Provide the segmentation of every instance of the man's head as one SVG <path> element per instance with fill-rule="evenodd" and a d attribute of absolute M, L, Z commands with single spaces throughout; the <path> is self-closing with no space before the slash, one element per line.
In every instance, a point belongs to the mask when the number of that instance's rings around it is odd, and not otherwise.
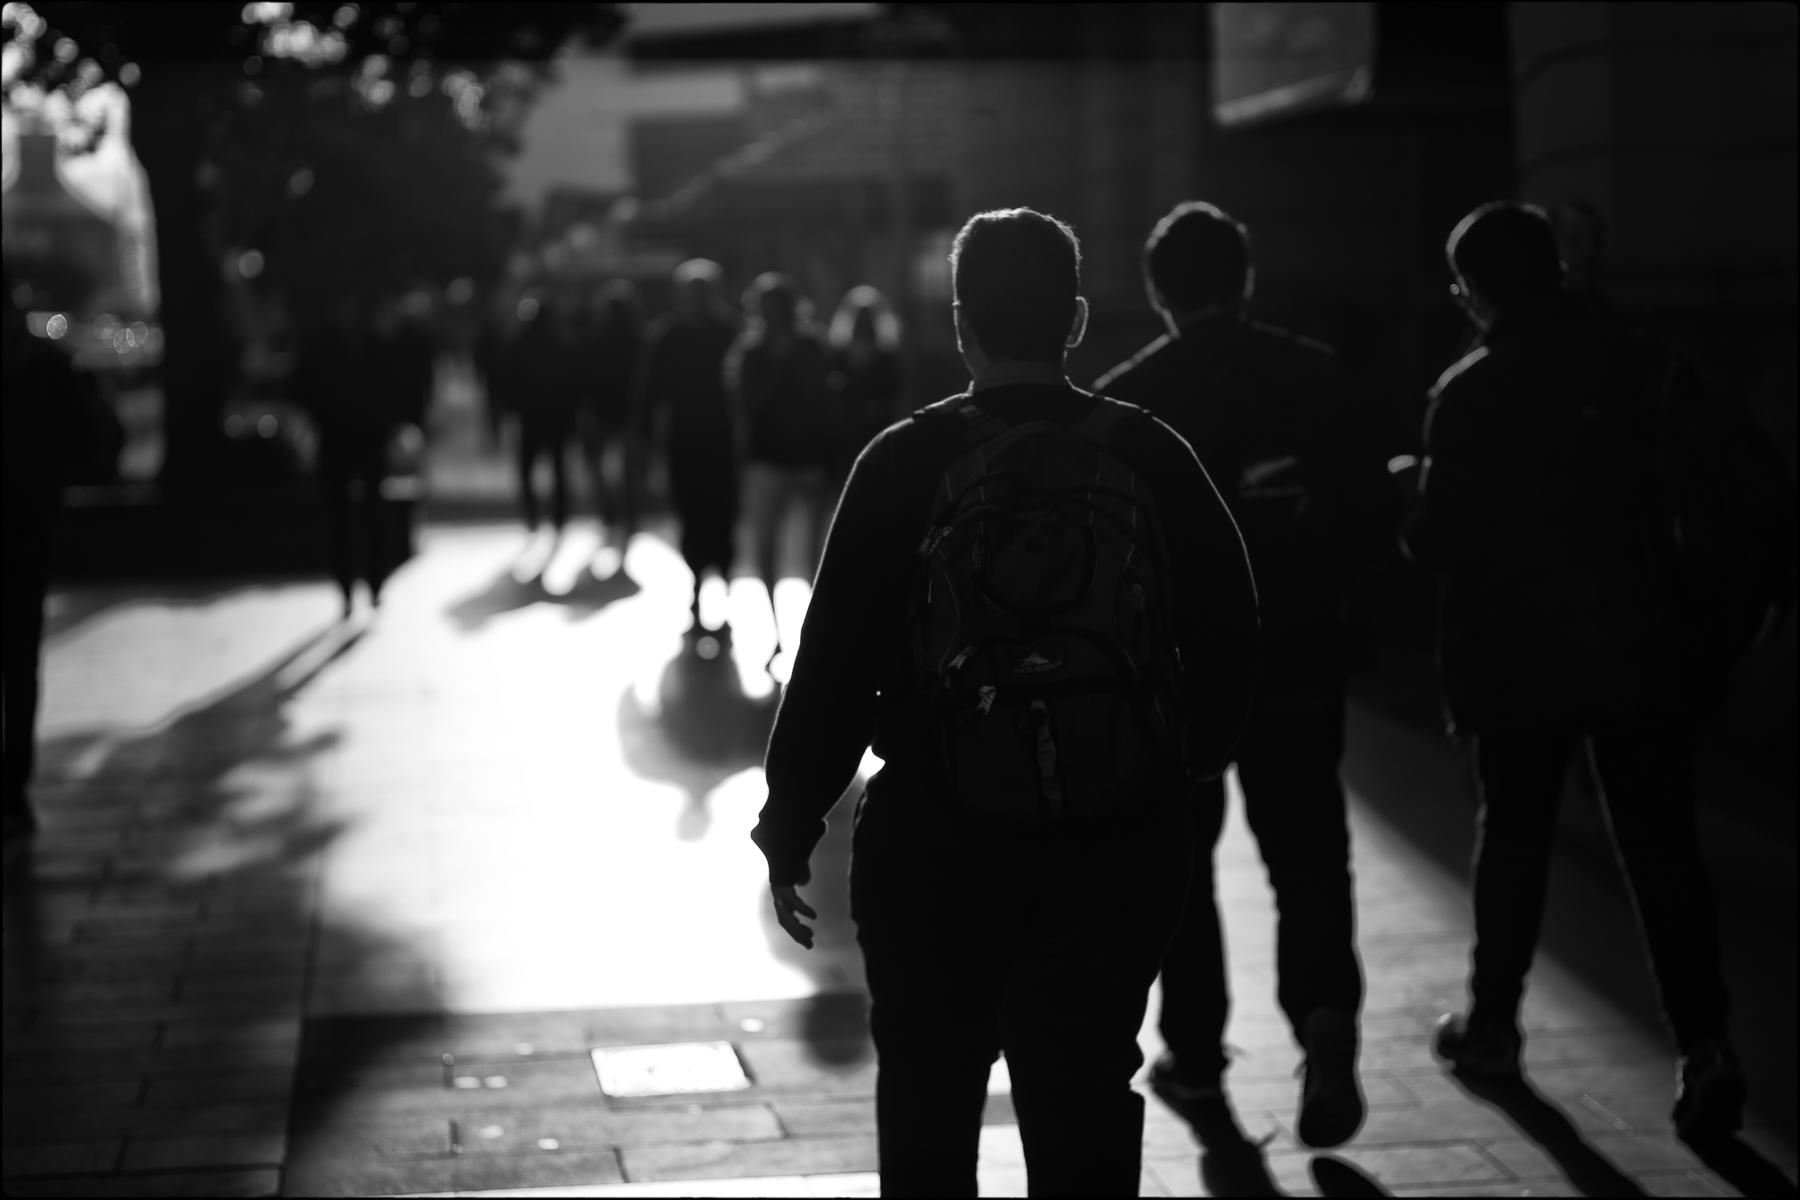
<path fill-rule="evenodd" d="M 1080 253 L 1078 240 L 1068 224 L 1024 207 L 978 213 L 955 236 L 950 255 L 959 346 L 970 363 L 1039 363 L 1061 367 L 1066 350 L 1078 344 L 1085 329 L 1086 302 L 1079 294 Z"/>
<path fill-rule="evenodd" d="M 1446 254 L 1461 297 L 1473 320 L 1484 329 L 1498 316 L 1534 306 L 1555 297 L 1562 288 L 1562 269 L 1554 233 L 1545 213 L 1537 207 L 1510 201 L 1495 201 L 1480 206 L 1460 221 L 1447 239 Z"/>
<path fill-rule="evenodd" d="M 715 305 L 723 274 L 719 264 L 708 259 L 696 258 L 681 263 L 674 271 L 673 280 L 679 310 L 688 317 L 697 317 Z"/>
<path fill-rule="evenodd" d="M 1247 228 L 1214 205 L 1192 201 L 1179 204 L 1157 223 L 1144 247 L 1144 270 L 1151 301 L 1171 322 L 1206 310 L 1239 308 L 1249 300 L 1255 283 Z"/>
<path fill-rule="evenodd" d="M 797 282 L 790 277 L 779 272 L 765 272 L 754 280 L 744 295 L 745 313 L 754 320 L 759 321 L 766 330 L 781 333 L 792 332 L 808 315 L 808 306 Z"/>

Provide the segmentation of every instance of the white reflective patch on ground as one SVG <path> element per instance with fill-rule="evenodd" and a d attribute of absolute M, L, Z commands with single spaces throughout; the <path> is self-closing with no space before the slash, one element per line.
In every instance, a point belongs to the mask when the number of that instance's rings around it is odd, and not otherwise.
<path fill-rule="evenodd" d="M 609 1096 L 626 1097 L 729 1091 L 747 1088 L 752 1084 L 730 1042 L 716 1042 L 597 1048 L 591 1052 L 602 1091 Z"/>

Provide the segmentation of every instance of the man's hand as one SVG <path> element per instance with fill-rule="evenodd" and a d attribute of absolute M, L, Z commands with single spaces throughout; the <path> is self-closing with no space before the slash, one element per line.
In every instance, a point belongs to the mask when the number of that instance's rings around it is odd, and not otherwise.
<path fill-rule="evenodd" d="M 814 937 L 812 928 L 800 920 L 800 916 L 817 920 L 817 915 L 798 895 L 796 885 L 771 885 L 770 890 L 778 922 L 793 940 L 805 948 L 812 949 Z"/>

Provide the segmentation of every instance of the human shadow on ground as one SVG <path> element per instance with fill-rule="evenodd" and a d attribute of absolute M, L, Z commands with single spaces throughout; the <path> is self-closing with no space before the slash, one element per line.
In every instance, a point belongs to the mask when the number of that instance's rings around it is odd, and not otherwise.
<path fill-rule="evenodd" d="M 1315 1186 L 1322 1197 L 1377 1197 L 1394 1195 L 1377 1180 L 1352 1163 L 1332 1155 L 1321 1155 L 1310 1160 L 1309 1168 Z"/>
<path fill-rule="evenodd" d="M 618 719 L 625 764 L 642 779 L 675 784 L 687 801 L 678 820 L 678 835 L 685 841 L 700 841 L 711 826 L 708 798 L 718 786 L 741 771 L 760 765 L 779 699 L 778 690 L 760 699 L 746 694 L 728 639 L 691 633 L 684 637 L 680 652 L 664 666 L 658 681 L 654 703 L 644 703 L 634 690 L 628 688 L 621 699 Z"/>
<path fill-rule="evenodd" d="M 1287 1195 L 1271 1176 L 1265 1156 L 1267 1141 L 1253 1140 L 1244 1132 L 1228 1100 L 1191 1103 L 1176 1101 L 1158 1092 L 1159 1097 L 1192 1131 L 1203 1149 L 1199 1159 L 1199 1175 L 1207 1194 L 1217 1196 L 1269 1197 Z"/>
<path fill-rule="evenodd" d="M 1548 1101 L 1523 1079 L 1486 1080 L 1451 1071 L 1447 1076 L 1467 1094 L 1504 1114 L 1523 1134 L 1541 1147 L 1554 1161 L 1572 1187 L 1586 1196 L 1645 1196 L 1650 1193 L 1584 1138 L 1562 1109 Z"/>
<path fill-rule="evenodd" d="M 1789 1197 L 1800 1195 L 1794 1182 L 1781 1169 L 1739 1136 L 1733 1135 L 1727 1137 L 1694 1141 L 1685 1143 L 1701 1162 L 1745 1196 Z"/>
<path fill-rule="evenodd" d="M 597 574 L 592 563 L 582 568 L 568 591 L 556 594 L 547 589 L 543 572 L 550 559 L 540 563 L 524 555 L 500 570 L 487 584 L 444 610 L 461 632 L 471 633 L 496 617 L 544 602 L 563 607 L 571 621 L 587 618 L 612 604 L 638 593 L 642 586 L 621 566 L 604 576 Z"/>

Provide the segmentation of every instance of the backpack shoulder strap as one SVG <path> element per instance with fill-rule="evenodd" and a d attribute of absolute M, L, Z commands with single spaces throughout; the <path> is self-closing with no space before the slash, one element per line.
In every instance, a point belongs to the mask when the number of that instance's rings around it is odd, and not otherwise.
<path fill-rule="evenodd" d="M 1096 402 L 1088 414 L 1075 428 L 1078 435 L 1101 446 L 1110 448 L 1116 431 L 1128 422 L 1134 423 L 1149 416 L 1148 411 L 1136 405 L 1097 395 Z"/>

